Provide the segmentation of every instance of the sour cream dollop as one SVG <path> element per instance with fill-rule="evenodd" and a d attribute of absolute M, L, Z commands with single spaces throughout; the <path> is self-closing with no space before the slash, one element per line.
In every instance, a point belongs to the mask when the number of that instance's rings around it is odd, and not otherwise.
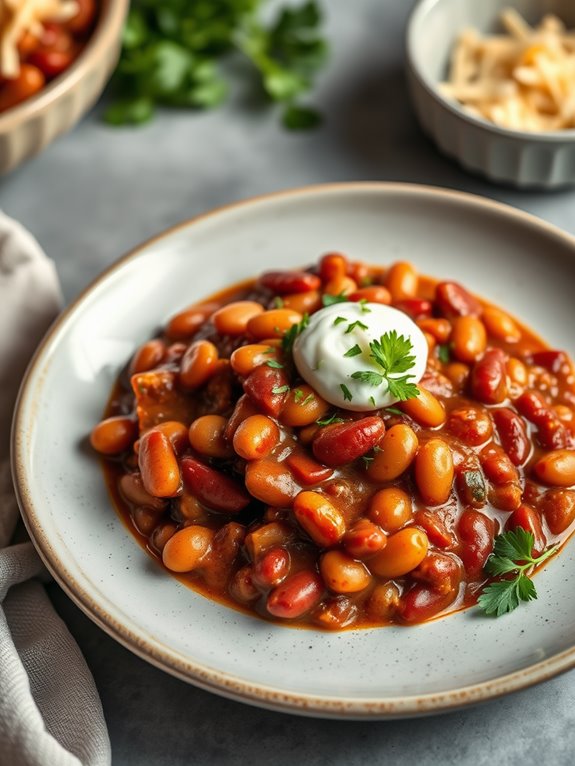
<path fill-rule="evenodd" d="M 374 303 L 340 302 L 315 312 L 311 317 L 308 325 L 297 338 L 293 347 L 293 358 L 300 375 L 327 401 L 341 408 L 354 411 L 368 411 L 391 406 L 399 400 L 390 394 L 386 381 L 376 386 L 353 377 L 354 373 L 362 371 L 382 373 L 382 369 L 371 356 L 370 342 L 380 340 L 381 336 L 394 330 L 411 341 L 412 347 L 410 354 L 415 357 L 414 364 L 407 372 L 390 376 L 396 378 L 408 374 L 410 383 L 418 384 L 427 368 L 428 346 L 424 334 L 406 313 L 388 306 Z M 354 355 L 346 356 L 350 349 L 354 349 Z M 362 350 L 357 354 L 356 345 Z"/>

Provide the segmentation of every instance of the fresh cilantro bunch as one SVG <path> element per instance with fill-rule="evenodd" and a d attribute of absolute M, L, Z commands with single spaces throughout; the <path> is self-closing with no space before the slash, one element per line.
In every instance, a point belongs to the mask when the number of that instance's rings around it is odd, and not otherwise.
<path fill-rule="evenodd" d="M 549 549 L 537 557 L 533 557 L 534 535 L 519 526 L 517 529 L 503 533 L 495 539 L 493 552 L 486 562 L 485 573 L 490 576 L 503 578 L 490 583 L 483 590 L 478 600 L 479 606 L 488 614 L 494 614 L 498 617 L 517 608 L 522 601 L 528 601 L 538 598 L 534 584 L 528 575 L 537 566 L 558 551 L 556 546 Z"/>
<path fill-rule="evenodd" d="M 115 125 L 143 123 L 151 119 L 157 105 L 205 109 L 214 107 L 227 98 L 228 86 L 220 67 L 221 60 L 233 52 L 238 52 L 249 60 L 264 91 L 270 99 L 283 105 L 283 124 L 290 129 L 311 128 L 321 120 L 316 110 L 302 106 L 298 99 L 312 87 L 315 75 L 326 60 L 327 43 L 321 36 L 321 13 L 316 2 L 311 0 L 298 7 L 283 7 L 269 24 L 261 20 L 260 11 L 265 0 L 133 0 L 124 31 L 122 53 L 113 81 L 115 100 L 106 112 L 105 119 Z"/>

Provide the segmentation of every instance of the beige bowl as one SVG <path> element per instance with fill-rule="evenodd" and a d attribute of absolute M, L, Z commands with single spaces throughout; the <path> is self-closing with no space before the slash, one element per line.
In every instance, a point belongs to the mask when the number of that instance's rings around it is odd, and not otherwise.
<path fill-rule="evenodd" d="M 118 59 L 123 24 L 129 5 L 129 0 L 100 0 L 100 11 L 97 24 L 84 50 L 70 68 L 36 95 L 0 115 L 0 173 L 7 173 L 25 160 L 38 153 L 59 135 L 71 129 L 95 102 L 102 92 Z"/>

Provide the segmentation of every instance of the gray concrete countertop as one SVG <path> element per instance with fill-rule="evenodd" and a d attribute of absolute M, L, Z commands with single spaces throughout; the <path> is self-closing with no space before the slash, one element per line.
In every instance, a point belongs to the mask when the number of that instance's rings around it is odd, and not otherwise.
<path fill-rule="evenodd" d="M 218 205 L 273 190 L 321 182 L 356 180 L 397 180 L 445 186 L 481 194 L 527 210 L 575 234 L 575 192 L 526 193 L 491 185 L 468 175 L 438 153 L 418 129 L 408 103 L 404 76 L 403 37 L 406 18 L 414 3 L 403 0 L 356 0 L 328 5 L 328 28 L 333 47 L 332 61 L 316 92 L 327 121 L 321 129 L 307 134 L 289 134 L 261 107 L 252 103 L 246 89 L 236 94 L 230 104 L 210 114 L 165 113 L 149 126 L 134 130 L 113 130 L 100 123 L 98 108 L 71 133 L 0 183 L 0 207 L 30 228 L 57 265 L 67 301 L 125 251 L 162 229 Z M 115 766 L 177 766 L 189 763 L 223 766 L 248 763 L 356 766 L 392 761 L 397 766 L 548 764 L 572 765 L 575 748 L 575 676 L 571 673 L 527 691 L 463 712 L 413 721 L 359 723 L 312 720 L 258 710 L 205 693 L 160 672 L 116 644 L 80 613 L 54 584 L 50 596 L 84 651 L 100 692 L 110 732 Z"/>

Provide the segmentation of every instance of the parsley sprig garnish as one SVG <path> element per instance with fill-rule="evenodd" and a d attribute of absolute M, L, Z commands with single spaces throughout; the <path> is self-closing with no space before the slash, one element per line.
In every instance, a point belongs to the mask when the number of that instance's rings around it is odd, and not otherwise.
<path fill-rule="evenodd" d="M 354 379 L 359 380 L 375 387 L 387 382 L 389 392 L 397 401 L 403 401 L 418 396 L 419 392 L 417 386 L 409 381 L 415 376 L 407 374 L 402 376 L 402 373 L 406 373 L 415 365 L 415 357 L 412 353 L 413 347 L 410 339 L 392 330 L 381 336 L 379 340 L 375 339 L 369 343 L 371 352 L 370 356 L 380 370 L 373 370 L 357 371 L 350 376 Z"/>
<path fill-rule="evenodd" d="M 495 540 L 493 552 L 488 559 L 484 568 L 487 575 L 494 577 L 501 577 L 514 573 L 514 577 L 497 580 L 487 585 L 478 599 L 478 605 L 489 615 L 500 616 L 517 608 L 522 601 L 528 602 L 537 598 L 537 593 L 533 582 L 528 575 L 534 568 L 557 552 L 557 546 L 552 547 L 537 557 L 533 557 L 534 535 L 522 527 L 500 534 Z"/>

